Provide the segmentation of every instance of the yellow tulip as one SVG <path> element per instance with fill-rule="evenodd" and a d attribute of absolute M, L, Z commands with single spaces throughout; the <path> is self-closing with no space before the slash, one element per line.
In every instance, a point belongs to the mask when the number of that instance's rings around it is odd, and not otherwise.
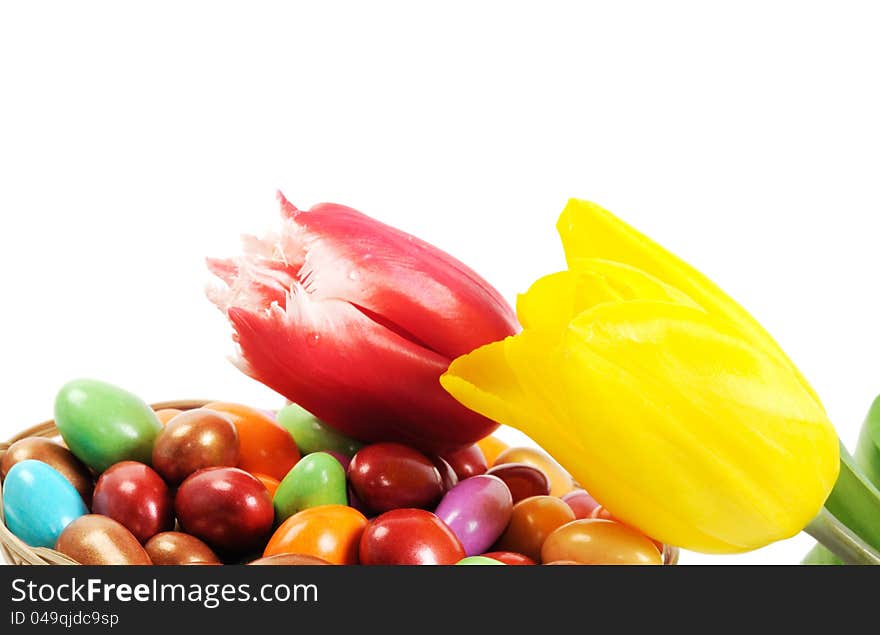
<path fill-rule="evenodd" d="M 701 273 L 595 204 L 571 199 L 557 223 L 569 269 L 541 278 L 517 301 L 517 313 L 524 331 L 455 359 L 441 379 L 442 386 L 464 405 L 498 422 L 522 430 L 554 456 L 616 518 L 665 543 L 707 553 L 732 553 L 754 549 L 798 533 L 819 513 L 837 478 L 839 467 L 838 438 L 815 392 L 768 333 L 743 309 Z"/>

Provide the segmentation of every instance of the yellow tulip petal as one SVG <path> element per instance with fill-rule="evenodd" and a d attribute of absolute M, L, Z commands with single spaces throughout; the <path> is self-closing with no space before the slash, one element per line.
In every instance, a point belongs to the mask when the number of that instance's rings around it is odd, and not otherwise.
<path fill-rule="evenodd" d="M 690 307 L 665 303 L 639 301 L 599 305 L 575 318 L 565 335 L 556 376 L 547 380 L 565 384 L 572 432 L 582 453 L 562 465 L 617 517 L 664 542 L 703 552 L 733 552 L 753 549 L 797 533 L 817 514 L 834 483 L 839 465 L 836 435 L 822 408 L 784 364 L 752 345 L 722 319 Z"/>
<path fill-rule="evenodd" d="M 745 338 L 757 345 L 765 346 L 769 353 L 780 358 L 791 369 L 818 403 L 818 395 L 765 329 L 744 309 L 708 278 L 684 261 L 595 203 L 571 198 L 559 218 L 557 225 L 569 267 L 582 258 L 601 258 L 628 264 L 644 271 L 683 292 L 706 310 L 725 317 L 738 327 Z"/>
<path fill-rule="evenodd" d="M 600 303 L 641 299 L 663 301 L 698 306 L 686 294 L 648 274 L 625 264 L 599 259 L 577 259 L 571 269 L 544 276 L 535 282 L 525 294 L 520 294 L 517 299 L 517 317 L 524 328 L 551 332 L 561 336 L 569 322 L 585 310 Z"/>

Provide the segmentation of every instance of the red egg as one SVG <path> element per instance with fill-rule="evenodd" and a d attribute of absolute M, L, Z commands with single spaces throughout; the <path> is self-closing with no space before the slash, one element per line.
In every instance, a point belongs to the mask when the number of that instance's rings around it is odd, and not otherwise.
<path fill-rule="evenodd" d="M 507 551 L 496 551 L 482 554 L 483 556 L 497 560 L 508 565 L 536 565 L 537 563 L 529 557 L 519 553 Z"/>
<path fill-rule="evenodd" d="M 95 514 L 100 514 L 111 518 L 124 525 L 142 544 L 158 533 L 173 529 L 173 517 L 172 496 L 165 482 L 154 470 L 145 464 L 133 461 L 124 461 L 113 465 L 102 473 L 94 487 L 92 510 Z"/>
<path fill-rule="evenodd" d="M 458 451 L 441 456 L 453 469 L 459 481 L 472 476 L 484 474 L 488 469 L 488 465 L 485 457 L 478 445 L 474 444 Z"/>
<path fill-rule="evenodd" d="M 438 501 L 444 491 L 441 475 L 434 463 L 426 456 L 413 448 L 397 443 L 375 443 L 360 449 L 351 460 L 348 472 L 351 487 L 361 503 L 370 510 L 379 513 L 398 508 L 429 507 Z"/>
<path fill-rule="evenodd" d="M 550 480 L 539 468 L 523 463 L 504 463 L 493 467 L 486 472 L 490 475 L 494 475 L 504 481 L 510 491 L 514 504 L 526 498 L 541 495 L 549 495 L 550 489 Z"/>
<path fill-rule="evenodd" d="M 274 511 L 271 499 L 264 485 L 256 477 L 238 468 L 216 467 L 202 469 L 188 477 L 179 487 L 174 504 L 177 517 L 184 531 L 201 539 L 213 548 L 229 553 L 242 553 L 263 548 L 274 523 Z"/>
<path fill-rule="evenodd" d="M 364 531 L 360 541 L 359 555 L 360 563 L 366 565 L 453 565 L 466 556 L 463 546 L 453 532 L 435 514 L 421 509 L 406 508 L 389 511 L 372 520 Z"/>
<path fill-rule="evenodd" d="M 434 456 L 432 459 L 435 466 L 440 473 L 444 492 L 447 492 L 453 488 L 458 482 L 458 477 L 453 469 L 446 460 L 438 456 Z"/>

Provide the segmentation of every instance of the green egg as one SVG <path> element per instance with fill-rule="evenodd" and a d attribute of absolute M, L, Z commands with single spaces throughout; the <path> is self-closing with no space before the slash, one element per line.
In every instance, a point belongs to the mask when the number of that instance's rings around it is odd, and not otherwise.
<path fill-rule="evenodd" d="M 280 523 L 287 518 L 304 509 L 324 505 L 348 505 L 347 488 L 345 471 L 340 463 L 332 456 L 323 452 L 314 452 L 301 458 L 280 483 L 273 498 L 276 522 Z"/>
<path fill-rule="evenodd" d="M 499 565 L 506 566 L 504 563 L 489 557 L 481 556 L 470 556 L 462 559 L 455 563 L 457 565 Z"/>
<path fill-rule="evenodd" d="M 290 432 L 302 454 L 307 454 L 322 451 L 335 451 L 348 456 L 352 456 L 361 448 L 363 444 L 335 430 L 321 421 L 309 412 L 297 404 L 290 404 L 277 411 L 277 422 Z"/>
<path fill-rule="evenodd" d="M 55 422 L 64 441 L 73 454 L 98 473 L 121 461 L 131 460 L 150 465 L 154 440 L 162 429 L 162 425 L 152 409 L 138 397 L 112 384 L 92 379 L 75 379 L 64 385 L 58 393 L 55 402 Z"/>

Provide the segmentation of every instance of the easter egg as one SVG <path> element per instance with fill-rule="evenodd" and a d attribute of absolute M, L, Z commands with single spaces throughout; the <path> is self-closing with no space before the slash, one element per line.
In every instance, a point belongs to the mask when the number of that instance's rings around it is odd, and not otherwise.
<path fill-rule="evenodd" d="M 582 489 L 578 488 L 571 491 L 562 496 L 562 500 L 566 502 L 575 514 L 575 519 L 590 518 L 593 513 L 600 505 L 589 493 Z"/>
<path fill-rule="evenodd" d="M 62 532 L 53 548 L 84 565 L 151 565 L 152 561 L 136 537 L 121 524 L 111 518 L 97 514 L 88 514 L 75 519 Z"/>
<path fill-rule="evenodd" d="M 280 409 L 277 414 L 277 422 L 292 435 L 301 453 L 306 454 L 321 451 L 334 451 L 350 457 L 356 453 L 364 444 L 334 429 L 321 421 L 297 404 L 291 403 Z"/>
<path fill-rule="evenodd" d="M 540 449 L 528 447 L 511 447 L 499 454 L 494 462 L 495 466 L 506 463 L 524 463 L 536 467 L 546 475 L 550 482 L 550 495 L 560 497 L 575 488 L 571 476 L 551 457 Z"/>
<path fill-rule="evenodd" d="M 443 493 L 443 485 L 440 473 L 431 460 L 419 451 L 399 443 L 375 443 L 364 447 L 355 454 L 349 466 L 348 474 L 352 488 L 360 501 L 368 508 L 377 513 L 404 507 L 429 507 L 434 505 Z"/>
<path fill-rule="evenodd" d="M 559 527 L 547 536 L 541 549 L 542 560 L 546 562 L 569 560 L 583 564 L 606 565 L 660 565 L 664 563 L 661 554 L 651 540 L 630 527 L 613 521 L 601 519 L 582 519 L 572 521 Z"/>
<path fill-rule="evenodd" d="M 493 467 L 488 470 L 487 474 L 500 478 L 508 486 L 514 504 L 528 497 L 542 495 L 550 495 L 550 482 L 546 475 L 539 469 L 531 465 L 523 463 L 504 463 Z"/>
<path fill-rule="evenodd" d="M 487 471 L 488 465 L 484 456 L 478 445 L 474 444 L 454 452 L 441 456 L 453 469 L 456 474 L 459 481 L 463 480 L 472 476 L 483 474 Z"/>
<path fill-rule="evenodd" d="M 434 512 L 454 533 L 461 543 L 467 556 L 474 556 L 482 553 L 494 543 L 505 529 L 510 519 L 513 505 L 511 494 L 504 482 L 495 476 L 477 475 L 461 481 L 445 495 Z"/>
<path fill-rule="evenodd" d="M 535 496 L 523 500 L 513 506 L 511 517 L 507 527 L 496 544 L 496 550 L 518 552 L 538 562 L 541 562 L 541 549 L 545 539 L 557 528 L 575 519 L 571 508 L 560 499 L 552 496 Z"/>
<path fill-rule="evenodd" d="M 140 541 L 144 542 L 159 532 L 170 530 L 173 526 L 173 503 L 171 493 L 162 478 L 149 466 L 133 461 L 124 461 L 111 466 L 100 476 L 95 486 L 92 509 L 94 513 L 110 517 L 122 524 Z"/>
<path fill-rule="evenodd" d="M 495 551 L 482 554 L 483 556 L 497 560 L 508 565 L 516 565 L 520 566 L 525 565 L 536 565 L 535 561 L 528 557 L 518 553 L 506 551 Z"/>
<path fill-rule="evenodd" d="M 464 548 L 459 540 L 449 527 L 434 514 L 425 510 L 412 508 L 390 510 L 370 521 L 361 538 L 359 552 L 361 565 L 452 565 L 466 557 Z"/>
<path fill-rule="evenodd" d="M 59 390 L 55 401 L 55 422 L 64 441 L 73 454 L 98 473 L 102 472 L 115 463 L 127 460 L 150 464 L 153 442 L 163 427 L 154 411 L 138 397 L 118 387 L 101 381 L 89 379 L 79 379 L 68 382 Z"/>
<path fill-rule="evenodd" d="M 45 463 L 30 458 L 17 463 L 10 468 L 3 483 L 3 511 L 6 525 L 11 532 L 31 547 L 53 547 L 64 528 L 75 519 L 88 513 L 82 498 L 72 484 L 57 470 Z"/>
<path fill-rule="evenodd" d="M 262 546 L 273 526 L 274 512 L 270 496 L 261 482 L 250 474 L 238 468 L 224 467 L 203 468 L 186 478 L 177 491 L 174 502 L 174 508 L 182 530 L 201 539 L 214 549 L 232 553 L 245 553 Z"/>
<path fill-rule="evenodd" d="M 264 550 L 264 557 L 280 554 L 296 554 L 316 557 L 333 564 L 358 564 L 359 541 L 368 521 L 363 514 L 351 507 L 339 505 L 325 505 L 305 509 L 286 519 L 275 531 Z"/>
<path fill-rule="evenodd" d="M 248 565 L 263 566 L 291 566 L 314 565 L 330 565 L 331 563 L 317 557 L 300 554 L 278 554 L 276 555 L 260 558 L 247 563 Z"/>
<path fill-rule="evenodd" d="M 489 467 L 493 466 L 498 455 L 509 447 L 508 445 L 496 437 L 491 435 L 478 441 L 476 444 L 480 449 Z"/>
<path fill-rule="evenodd" d="M 455 472 L 449 464 L 449 463 L 439 456 L 435 456 L 431 459 L 441 475 L 441 480 L 444 492 L 447 492 L 453 488 L 458 482 L 458 478 Z"/>
<path fill-rule="evenodd" d="M 455 563 L 457 565 L 504 565 L 505 563 L 499 561 L 485 556 L 469 556 Z"/>
<path fill-rule="evenodd" d="M 237 466 L 239 461 L 239 445 L 237 429 L 225 414 L 203 408 L 198 408 L 180 413 L 168 422 L 156 438 L 152 452 L 152 466 L 171 486 L 177 485 L 194 472 L 206 467 Z"/>
<path fill-rule="evenodd" d="M 91 504 L 92 493 L 94 485 L 94 480 L 89 469 L 66 448 L 52 440 L 40 437 L 29 437 L 15 442 L 7 450 L 0 462 L 0 476 L 5 477 L 12 466 L 21 461 L 29 459 L 37 460 L 47 464 L 54 468 L 72 484 L 80 494 L 87 506 Z"/>
<path fill-rule="evenodd" d="M 222 564 L 220 559 L 208 545 L 194 536 L 182 532 L 172 531 L 166 531 L 155 535 L 146 542 L 144 548 L 154 565 L 180 565 L 198 563 Z"/>
<path fill-rule="evenodd" d="M 282 480 L 300 458 L 300 453 L 291 434 L 264 412 L 247 406 L 225 402 L 211 402 L 203 408 L 217 411 L 229 417 L 237 430 L 239 442 L 239 458 L 238 467 L 248 472 L 258 472 Z"/>
<path fill-rule="evenodd" d="M 346 474 L 339 462 L 329 454 L 322 452 L 314 452 L 303 457 L 290 471 L 280 483 L 273 498 L 276 522 L 281 521 L 304 509 L 321 505 L 348 505 Z"/>

